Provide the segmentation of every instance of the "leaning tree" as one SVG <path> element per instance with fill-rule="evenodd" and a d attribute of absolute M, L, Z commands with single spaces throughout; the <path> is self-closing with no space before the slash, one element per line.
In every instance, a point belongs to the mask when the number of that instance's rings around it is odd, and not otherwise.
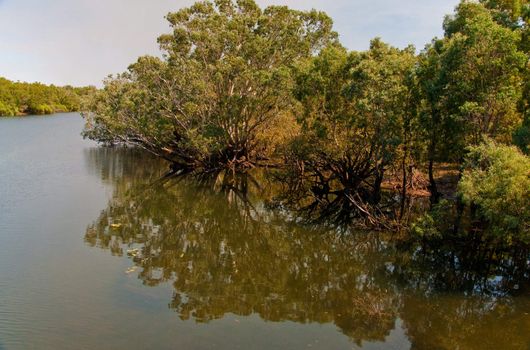
<path fill-rule="evenodd" d="M 104 143 L 123 143 L 136 145 L 170 161 L 178 168 L 211 170 L 226 167 L 251 166 L 265 156 L 268 140 L 264 140 L 264 131 L 274 126 L 287 127 L 276 121 L 290 112 L 293 81 L 292 67 L 297 60 L 317 54 L 325 46 L 336 41 L 337 35 L 332 30 L 332 20 L 325 14 L 314 10 L 306 12 L 293 10 L 283 6 L 272 6 L 263 10 L 252 0 L 217 0 L 196 3 L 192 6 L 166 15 L 173 32 L 160 36 L 158 41 L 163 52 L 162 58 L 148 56 L 139 58 L 125 73 L 106 79 L 104 88 L 92 101 L 85 116 L 87 121 L 85 136 Z"/>

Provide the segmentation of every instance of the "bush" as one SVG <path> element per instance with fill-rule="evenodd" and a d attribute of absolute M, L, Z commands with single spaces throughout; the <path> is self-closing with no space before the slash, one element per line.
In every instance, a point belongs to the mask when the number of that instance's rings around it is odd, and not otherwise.
<path fill-rule="evenodd" d="M 15 106 L 12 106 L 2 102 L 1 100 L 0 103 L 0 116 L 14 116 L 17 114 L 17 110 Z"/>
<path fill-rule="evenodd" d="M 530 158 L 521 153 L 516 147 L 497 144 L 489 140 L 478 146 L 471 147 L 465 163 L 465 170 L 458 187 L 459 192 L 465 204 L 475 207 L 477 217 L 484 225 L 485 233 L 493 238 L 499 238 L 510 244 L 514 241 L 530 242 Z"/>
<path fill-rule="evenodd" d="M 33 105 L 28 107 L 27 112 L 31 114 L 41 115 L 50 114 L 54 113 L 54 109 L 49 105 L 45 104 L 41 104 L 39 105 Z"/>
<path fill-rule="evenodd" d="M 428 212 L 422 215 L 412 224 L 411 231 L 414 238 L 429 241 L 434 241 L 442 239 L 448 235 L 452 231 L 454 220 L 454 208 L 453 203 L 447 200 L 442 200 L 437 204 Z"/>

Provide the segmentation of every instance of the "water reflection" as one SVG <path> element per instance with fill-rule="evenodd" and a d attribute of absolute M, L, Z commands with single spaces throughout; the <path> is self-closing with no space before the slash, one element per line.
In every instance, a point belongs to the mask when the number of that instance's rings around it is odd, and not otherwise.
<path fill-rule="evenodd" d="M 530 319 L 529 315 L 530 307 L 528 300 L 518 299 L 496 299 L 485 296 L 465 298 L 457 295 L 447 295 L 417 298 L 413 295 L 403 294 L 403 306 L 400 312 L 407 329 L 407 336 L 416 349 L 528 349 L 530 345 Z"/>
<path fill-rule="evenodd" d="M 444 283 L 458 283 L 446 273 L 435 273 L 419 265 L 414 252 L 407 253 L 388 243 L 384 233 L 340 231 L 330 226 L 310 226 L 298 224 L 294 213 L 268 205 L 275 196 L 276 185 L 260 173 L 239 177 L 223 174 L 212 179 L 185 177 L 163 178 L 168 165 L 133 150 L 96 148 L 85 153 L 89 166 L 99 171 L 103 180 L 113 184 L 114 190 L 113 198 L 108 206 L 86 230 L 85 241 L 90 245 L 110 250 L 116 256 L 128 255 L 138 269 L 138 276 L 146 286 L 154 286 L 167 281 L 173 283 L 174 293 L 169 305 L 182 318 L 205 322 L 222 317 L 229 313 L 240 315 L 258 314 L 263 320 L 279 322 L 283 321 L 333 323 L 354 342 L 361 345 L 363 341 L 385 341 L 399 319 L 415 349 L 468 349 L 501 348 L 526 349 L 530 344 L 530 305 L 527 293 L 516 297 L 501 297 L 497 294 L 450 292 L 442 293 Z M 474 281 L 470 290 L 476 290 Z"/>

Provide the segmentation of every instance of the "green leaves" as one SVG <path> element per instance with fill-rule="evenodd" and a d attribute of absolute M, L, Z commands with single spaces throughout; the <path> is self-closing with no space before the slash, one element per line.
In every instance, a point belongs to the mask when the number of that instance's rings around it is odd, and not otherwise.
<path fill-rule="evenodd" d="M 164 153 L 169 160 L 179 163 L 184 162 L 186 167 L 221 167 L 238 159 L 255 159 L 265 155 L 256 153 L 262 132 L 276 123 L 276 119 L 292 109 L 293 67 L 297 61 L 308 57 L 336 39 L 331 20 L 325 14 L 315 11 L 305 12 L 292 10 L 286 7 L 270 7 L 262 11 L 252 0 L 200 2 L 167 16 L 173 32 L 158 38 L 164 54 L 162 60 L 145 56 L 129 67 L 129 72 L 109 81 L 100 98 L 101 104 L 94 104 L 95 123 L 91 123 L 92 128 L 109 129 L 104 135 L 114 134 L 116 142 L 127 142 L 141 145 L 158 154 Z M 98 135 L 89 129 L 86 134 L 98 140 Z M 112 86 L 117 83 L 122 88 L 116 89 Z M 260 147 L 260 152 L 266 152 L 266 148 Z M 131 108 L 125 101 L 133 102 Z"/>
<path fill-rule="evenodd" d="M 488 225 L 487 232 L 503 239 L 518 240 L 528 243 L 530 242 L 530 208 L 529 204 L 530 196 L 530 158 L 524 155 L 514 147 L 497 144 L 491 140 L 487 141 L 477 146 L 470 148 L 465 165 L 466 169 L 459 184 L 459 192 L 466 203 L 472 205 L 476 205 L 482 217 Z"/>
<path fill-rule="evenodd" d="M 522 114 L 520 108 L 523 90 L 522 85 L 527 57 L 519 48 L 521 38 L 519 33 L 496 22 L 490 11 L 480 4 L 472 2 L 463 2 L 457 7 L 456 15 L 446 18 L 444 25 L 446 34 L 444 39 L 433 41 L 421 55 L 418 73 L 423 94 L 427 103 L 430 119 L 424 120 L 425 127 L 432 132 L 427 133 L 429 138 L 436 138 L 433 133 L 440 135 L 436 144 L 436 158 L 446 161 L 462 161 L 467 145 L 477 145 L 485 135 L 501 142 L 510 142 L 514 131 L 522 122 Z"/>
<path fill-rule="evenodd" d="M 316 199 L 313 207 L 320 207 L 328 203 L 332 209 L 324 209 L 323 213 L 347 212 L 346 217 L 358 216 L 366 219 L 372 225 L 381 224 L 374 215 L 381 214 L 378 210 L 382 180 L 388 168 L 396 162 L 405 143 L 405 134 L 410 133 L 410 120 L 416 116 L 412 106 L 412 89 L 409 78 L 413 73 L 416 58 L 412 49 L 398 50 L 375 38 L 367 52 L 349 52 L 337 45 L 329 46 L 313 59 L 301 61 L 297 67 L 297 86 L 294 93 L 301 105 L 297 117 L 302 129 L 301 135 L 291 142 L 290 154 L 293 168 L 310 183 L 316 183 L 307 190 Z M 410 145 L 408 137 L 405 144 Z"/>

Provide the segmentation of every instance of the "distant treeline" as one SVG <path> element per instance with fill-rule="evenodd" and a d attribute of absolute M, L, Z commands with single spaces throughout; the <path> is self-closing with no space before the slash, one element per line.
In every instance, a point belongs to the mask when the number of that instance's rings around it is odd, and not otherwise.
<path fill-rule="evenodd" d="M 29 114 L 43 115 L 59 112 L 66 112 L 79 111 L 82 99 L 95 91 L 95 87 L 76 87 L 68 86 L 60 87 L 52 85 L 46 85 L 38 83 L 13 82 L 4 78 L 0 77 L 0 116 L 13 116 Z"/>

